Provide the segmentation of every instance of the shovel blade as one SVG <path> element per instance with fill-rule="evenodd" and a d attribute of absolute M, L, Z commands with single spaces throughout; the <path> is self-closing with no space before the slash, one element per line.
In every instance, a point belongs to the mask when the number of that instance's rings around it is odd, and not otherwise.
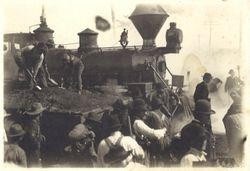
<path fill-rule="evenodd" d="M 60 85 L 54 80 L 50 78 L 47 80 L 52 84 L 56 86 Z"/>
<path fill-rule="evenodd" d="M 42 89 L 40 86 L 36 85 L 35 88 L 36 90 L 41 91 Z"/>

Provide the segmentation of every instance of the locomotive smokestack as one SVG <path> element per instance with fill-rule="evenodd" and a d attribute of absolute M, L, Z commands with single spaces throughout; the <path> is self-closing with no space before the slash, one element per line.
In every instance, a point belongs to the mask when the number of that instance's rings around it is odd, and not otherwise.
<path fill-rule="evenodd" d="M 166 20 L 169 15 L 167 14 L 161 6 L 157 5 L 150 4 L 144 5 L 140 4 L 142 5 L 137 5 L 135 9 L 129 18 L 133 23 L 143 39 L 143 44 L 142 48 L 145 49 L 155 47 L 155 39 L 162 26 Z"/>

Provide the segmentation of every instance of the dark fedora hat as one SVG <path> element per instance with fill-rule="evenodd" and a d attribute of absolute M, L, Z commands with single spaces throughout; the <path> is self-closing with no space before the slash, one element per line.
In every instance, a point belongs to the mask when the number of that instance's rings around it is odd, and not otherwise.
<path fill-rule="evenodd" d="M 135 99 L 133 103 L 133 108 L 135 111 L 139 111 L 139 112 L 143 111 L 147 111 L 148 109 L 148 108 L 144 100 L 140 98 L 136 99 Z"/>
<path fill-rule="evenodd" d="M 37 102 L 33 103 L 28 111 L 24 112 L 24 114 L 31 115 L 37 115 L 43 112 L 46 108 L 43 107 L 41 103 Z"/>
<path fill-rule="evenodd" d="M 11 125 L 9 129 L 9 131 L 7 135 L 7 136 L 13 138 L 11 137 L 16 137 L 21 136 L 25 134 L 25 132 L 20 124 L 16 123 L 15 123 Z"/>
<path fill-rule="evenodd" d="M 107 125 L 108 123 L 107 129 L 109 132 L 113 132 L 115 130 L 119 130 L 121 127 L 122 126 L 119 119 L 117 115 L 109 115 L 107 119 Z"/>
<path fill-rule="evenodd" d="M 206 72 L 205 74 L 204 72 L 203 78 L 213 79 L 211 78 L 213 78 L 211 74 Z"/>
<path fill-rule="evenodd" d="M 128 151 L 125 151 L 123 147 L 121 146 L 117 146 L 114 148 L 110 149 L 110 150 L 104 157 L 104 162 L 112 165 L 113 164 L 118 163 L 122 161 L 128 157 L 132 152 L 132 150 Z"/>
<path fill-rule="evenodd" d="M 211 105 L 209 101 L 205 99 L 200 99 L 196 101 L 195 106 L 195 111 L 193 111 L 197 114 L 204 114 L 208 115 L 217 113 L 215 111 L 211 109 Z"/>
<path fill-rule="evenodd" d="M 122 99 L 117 99 L 112 105 L 113 108 L 115 109 L 122 110 L 126 108 L 126 106 L 123 101 Z"/>
<path fill-rule="evenodd" d="M 183 127 L 181 131 L 181 139 L 185 142 L 189 144 L 195 142 L 199 140 L 205 139 L 208 132 L 207 131 L 202 125 L 199 121 L 194 120 L 192 121 L 188 124 Z"/>

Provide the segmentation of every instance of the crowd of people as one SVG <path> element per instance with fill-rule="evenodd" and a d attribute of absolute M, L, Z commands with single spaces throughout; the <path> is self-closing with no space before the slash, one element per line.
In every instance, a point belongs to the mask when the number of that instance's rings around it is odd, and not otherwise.
<path fill-rule="evenodd" d="M 144 167 L 169 166 L 173 164 L 186 167 L 193 166 L 198 163 L 216 160 L 215 143 L 212 127 L 211 119 L 211 115 L 215 113 L 211 108 L 208 85 L 212 78 L 211 73 L 205 73 L 203 77 L 203 81 L 197 85 L 193 97 L 195 104 L 193 114 L 194 119 L 189 123 L 183 127 L 179 133 L 175 135 L 171 135 L 171 121 L 176 111 L 176 107 L 181 103 L 179 93 L 178 95 L 161 83 L 156 83 L 155 90 L 145 98 L 139 90 L 133 92 L 133 101 L 126 103 L 120 99 L 114 102 L 113 106 L 113 110 L 104 113 L 101 122 L 103 131 L 100 137 L 95 137 L 98 133 L 87 127 L 85 123 L 77 124 L 68 134 L 68 139 L 70 143 L 64 149 L 65 161 L 70 167 Z M 23 113 L 22 120 L 18 122 L 13 122 L 8 130 L 6 130 L 7 138 L 4 147 L 4 162 L 11 163 L 24 167 L 37 167 L 42 166 L 41 151 L 41 142 L 46 142 L 46 137 L 43 136 L 40 127 L 40 119 L 44 110 L 46 110 L 41 103 L 33 103 L 30 109 Z M 223 120 L 226 129 L 226 133 L 231 154 L 237 164 L 241 164 L 242 158 L 244 141 L 246 141 L 246 135 L 231 126 L 236 122 L 242 127 L 240 121 L 242 110 L 241 98 L 242 94 L 241 89 L 243 83 L 239 78 L 235 77 L 234 71 L 230 70 L 225 86 L 225 91 L 228 92 L 233 102 Z M 43 87 L 47 87 L 47 80 L 51 80 L 50 76 L 47 69 L 46 58 L 47 49 L 51 47 L 43 43 L 38 43 L 37 45 L 24 49 L 18 57 L 19 61 L 20 67 L 24 69 L 29 83 L 29 88 L 33 89 L 35 84 Z M 67 87 L 72 86 L 71 83 L 76 83 L 77 92 L 81 94 L 82 86 L 82 74 L 84 66 L 79 58 L 73 56 L 68 50 L 63 53 L 64 67 L 63 69 L 66 74 L 62 76 L 60 87 Z M 231 135 L 233 131 L 235 134 Z"/>

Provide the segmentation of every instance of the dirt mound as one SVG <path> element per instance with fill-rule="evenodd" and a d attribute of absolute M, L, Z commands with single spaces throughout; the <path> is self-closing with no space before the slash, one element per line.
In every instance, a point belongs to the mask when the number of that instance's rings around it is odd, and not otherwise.
<path fill-rule="evenodd" d="M 109 106 L 118 98 L 122 97 L 122 95 L 118 93 L 102 93 L 94 91 L 83 90 L 82 95 L 80 95 L 74 92 L 59 88 L 55 87 L 51 87 L 49 88 L 45 88 L 41 91 L 23 90 L 13 88 L 5 89 L 4 100 L 4 105 L 5 109 L 28 109 L 33 102 L 40 102 L 43 106 L 47 108 L 48 111 L 69 112 L 82 112 L 80 113 L 86 112 L 92 110 L 96 108 L 101 108 Z"/>

